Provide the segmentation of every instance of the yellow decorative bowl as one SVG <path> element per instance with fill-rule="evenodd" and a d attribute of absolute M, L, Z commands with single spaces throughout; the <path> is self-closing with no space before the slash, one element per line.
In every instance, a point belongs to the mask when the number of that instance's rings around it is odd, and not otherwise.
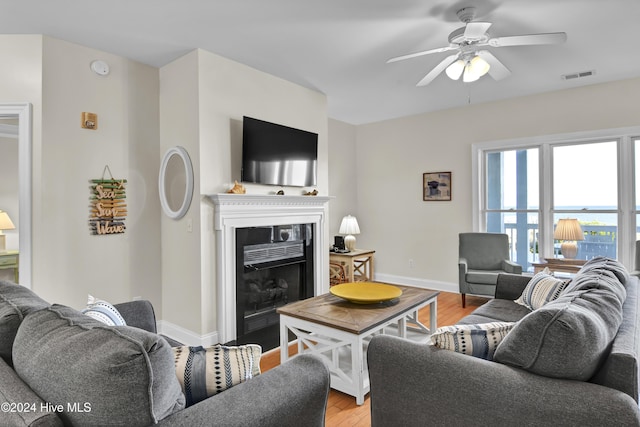
<path fill-rule="evenodd" d="M 402 295 L 402 290 L 395 286 L 386 284 L 369 282 L 358 282 L 356 283 L 347 283 L 336 285 L 330 288 L 330 293 L 336 296 L 354 303 L 363 304 L 373 304 L 398 298 Z"/>

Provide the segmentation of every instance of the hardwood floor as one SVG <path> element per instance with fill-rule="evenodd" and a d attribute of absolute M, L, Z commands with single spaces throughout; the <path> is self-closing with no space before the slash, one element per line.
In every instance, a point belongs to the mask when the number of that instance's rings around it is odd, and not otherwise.
<path fill-rule="evenodd" d="M 335 390 L 331 389 L 329 395 L 325 423 L 327 427 L 352 427 L 370 426 L 370 403 L 368 394 L 365 398 L 364 404 L 360 406 L 356 405 L 355 398 Z M 445 326 L 454 324 L 460 319 L 469 314 L 479 306 L 487 302 L 486 298 L 467 296 L 466 307 L 462 308 L 460 295 L 456 293 L 442 292 L 438 297 L 437 320 L 439 326 Z M 275 349 L 263 354 L 261 361 L 261 370 L 264 372 L 278 365 L 280 358 L 279 349 Z M 419 319 L 428 324 L 429 314 L 429 307 L 427 306 L 419 312 Z"/>

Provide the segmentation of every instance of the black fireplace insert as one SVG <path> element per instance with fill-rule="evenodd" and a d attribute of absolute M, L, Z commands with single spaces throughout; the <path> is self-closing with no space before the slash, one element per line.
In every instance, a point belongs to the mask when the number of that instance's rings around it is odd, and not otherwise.
<path fill-rule="evenodd" d="M 313 237 L 313 224 L 292 224 L 264 227 L 236 228 L 236 324 L 237 338 L 231 344 L 241 344 L 258 343 L 266 351 L 279 346 L 279 317 L 276 312 L 277 308 L 292 302 L 314 296 Z"/>

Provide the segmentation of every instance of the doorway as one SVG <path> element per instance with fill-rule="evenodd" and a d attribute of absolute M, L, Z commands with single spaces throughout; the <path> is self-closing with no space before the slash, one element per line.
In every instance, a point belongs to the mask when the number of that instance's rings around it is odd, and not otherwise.
<path fill-rule="evenodd" d="M 16 229 L 7 233 L 6 244 L 8 250 L 17 251 L 19 255 L 19 283 L 31 289 L 32 263 L 31 255 L 32 199 L 32 157 L 31 104 L 22 103 L 20 104 L 0 104 L 0 147 L 3 159 L 5 155 L 15 164 L 2 169 L 3 180 L 7 183 L 0 187 L 0 209 L 8 212 Z M 0 278 L 4 278 L 4 274 Z"/>

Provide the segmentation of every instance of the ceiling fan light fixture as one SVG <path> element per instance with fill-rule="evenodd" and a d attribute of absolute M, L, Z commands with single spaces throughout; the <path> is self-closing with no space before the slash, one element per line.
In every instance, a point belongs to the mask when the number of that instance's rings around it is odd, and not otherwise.
<path fill-rule="evenodd" d="M 465 63 L 462 59 L 458 59 L 458 60 L 449 65 L 446 69 L 446 73 L 449 78 L 453 80 L 458 80 L 461 76 L 465 68 Z"/>
<path fill-rule="evenodd" d="M 474 74 L 471 70 L 471 66 L 467 65 L 464 72 L 463 77 L 463 82 L 465 83 L 469 83 L 477 81 L 481 76 L 477 74 Z"/>
<path fill-rule="evenodd" d="M 464 68 L 463 82 L 467 83 L 476 81 L 477 80 L 484 75 L 489 71 L 490 67 L 489 63 L 479 56 L 475 55 Z"/>
<path fill-rule="evenodd" d="M 470 66 L 474 74 L 478 74 L 480 77 L 484 75 L 488 72 L 490 68 L 490 64 L 480 56 L 476 55 L 470 62 Z"/>

